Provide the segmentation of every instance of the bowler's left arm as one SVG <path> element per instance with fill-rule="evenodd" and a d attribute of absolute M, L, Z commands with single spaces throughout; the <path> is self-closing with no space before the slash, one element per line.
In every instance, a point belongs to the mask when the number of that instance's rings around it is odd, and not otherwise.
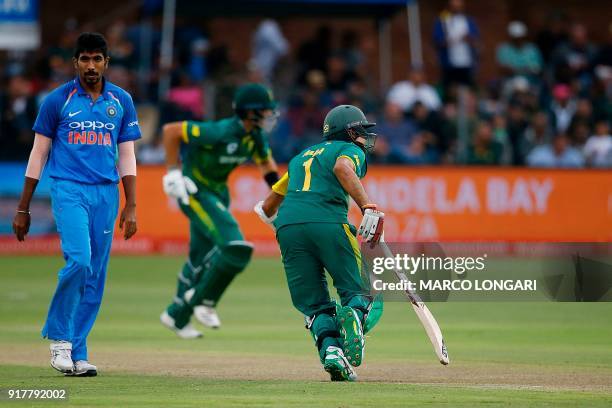
<path fill-rule="evenodd" d="M 131 238 L 137 232 L 136 209 L 136 180 L 137 168 L 135 152 L 135 141 L 141 137 L 139 125 L 135 108 L 132 100 L 129 96 L 124 104 L 125 113 L 122 121 L 121 132 L 118 138 L 118 150 L 119 154 L 118 169 L 123 185 L 125 197 L 125 205 L 120 216 L 120 227 L 123 231 L 123 236 L 126 240 Z"/>

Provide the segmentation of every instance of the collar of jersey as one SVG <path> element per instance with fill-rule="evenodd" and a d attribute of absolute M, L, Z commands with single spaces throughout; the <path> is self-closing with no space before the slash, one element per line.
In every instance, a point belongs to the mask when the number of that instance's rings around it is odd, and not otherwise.
<path fill-rule="evenodd" d="M 249 132 L 246 132 L 246 130 L 242 121 L 236 114 L 232 118 L 233 122 L 242 133 L 241 138 L 250 137 L 252 137 L 256 132 L 253 130 Z"/>
<path fill-rule="evenodd" d="M 236 126 L 244 131 L 245 129 L 241 119 L 236 115 L 235 114 L 232 118 L 232 120 Z"/>
<path fill-rule="evenodd" d="M 79 95 L 87 95 L 88 93 L 82 86 L 80 82 L 79 76 L 77 76 L 74 80 L 74 81 L 77 91 Z M 107 83 L 106 79 L 102 76 L 102 83 L 103 81 L 102 90 L 100 96 L 105 100 L 109 98 L 108 91 Z"/>

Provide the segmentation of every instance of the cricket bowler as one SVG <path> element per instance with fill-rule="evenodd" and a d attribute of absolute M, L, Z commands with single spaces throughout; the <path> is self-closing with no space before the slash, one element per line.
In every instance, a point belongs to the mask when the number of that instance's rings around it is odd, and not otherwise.
<path fill-rule="evenodd" d="M 23 241 L 28 233 L 31 219 L 30 203 L 45 164 L 51 183 L 51 204 L 66 265 L 59 271 L 57 288 L 52 298 L 42 336 L 50 340 L 51 367 L 67 375 L 80 376 L 97 376 L 97 367 L 88 361 L 87 338 L 94 324 L 101 304 L 119 199 L 118 182 L 122 179 L 126 202 L 120 217 L 120 225 L 125 239 L 132 237 L 136 231 L 136 162 L 133 142 L 141 137 L 136 111 L 131 97 L 127 92 L 106 80 L 103 75 L 109 63 L 106 39 L 100 33 L 82 33 L 77 39 L 73 62 L 78 77 L 53 90 L 44 100 L 34 125 L 35 139 L 26 170 L 24 186 L 13 223 L 13 229 L 19 241 Z"/>
<path fill-rule="evenodd" d="M 353 367 L 362 363 L 365 344 L 364 334 L 372 329 L 382 315 L 382 302 L 368 295 L 369 291 L 361 276 L 361 255 L 356 233 L 372 244 L 378 242 L 383 231 L 384 214 L 369 200 L 360 180 L 365 176 L 367 169 L 366 155 L 374 146 L 376 135 L 367 131 L 376 124 L 368 121 L 360 109 L 350 104 L 334 107 L 326 116 L 323 127 L 324 141 L 306 149 L 291 160 L 286 174 L 275 184 L 266 200 L 258 203 L 254 209 L 262 220 L 275 228 L 293 305 L 305 316 L 306 325 L 314 339 L 321 362 L 333 381 L 353 381 L 357 378 Z M 358 231 L 347 222 L 349 195 L 356 203 L 365 215 Z M 329 273 L 340 297 L 340 306 L 330 298 L 324 270 Z"/>
<path fill-rule="evenodd" d="M 237 222 L 229 211 L 230 199 L 227 182 L 230 173 L 241 164 L 251 159 L 257 164 L 267 184 L 272 187 L 279 179 L 277 168 L 267 141 L 267 133 L 273 129 L 277 121 L 276 103 L 269 89 L 260 84 L 252 83 L 241 86 L 236 92 L 233 104 L 235 115 L 218 121 L 202 122 L 188 121 L 166 124 L 163 129 L 163 141 L 166 153 L 167 174 L 163 178 L 163 188 L 167 195 L 177 200 L 181 210 L 189 218 L 190 228 L 189 256 L 178 276 L 177 293 L 172 302 L 160 316 L 161 323 L 184 339 L 199 338 L 203 335 L 189 323 L 192 313 L 205 327 L 218 328 L 221 323 L 215 308 L 219 300 L 237 274 L 244 270 L 252 255 L 253 245 L 245 240 Z M 178 163 L 182 158 L 182 169 Z"/>

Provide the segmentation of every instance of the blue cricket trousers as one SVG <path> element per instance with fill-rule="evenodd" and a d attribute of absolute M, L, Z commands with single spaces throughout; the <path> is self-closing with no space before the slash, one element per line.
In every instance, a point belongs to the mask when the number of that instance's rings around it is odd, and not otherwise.
<path fill-rule="evenodd" d="M 51 189 L 52 209 L 60 237 L 63 254 L 66 264 L 59 272 L 57 288 L 51 301 L 46 322 L 42 332 L 43 337 L 58 341 L 62 340 L 72 342 L 72 361 L 88 360 L 86 339 L 96 319 L 102 299 L 106 276 L 106 270 L 112 242 L 114 224 L 118 209 L 119 199 L 118 185 L 113 183 L 89 185 L 67 180 L 53 179 Z"/>

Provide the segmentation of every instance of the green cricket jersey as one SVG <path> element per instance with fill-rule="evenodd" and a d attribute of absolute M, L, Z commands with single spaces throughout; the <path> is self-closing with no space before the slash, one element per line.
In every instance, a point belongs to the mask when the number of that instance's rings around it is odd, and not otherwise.
<path fill-rule="evenodd" d="M 343 141 L 324 141 L 305 150 L 296 156 L 290 161 L 287 173 L 273 187 L 274 192 L 285 196 L 284 200 L 279 209 L 277 218 L 274 224 L 277 229 L 285 225 L 303 223 L 317 222 L 332 223 L 347 223 L 348 206 L 350 197 L 340 184 L 333 171 L 336 161 L 341 157 L 346 157 L 352 161 L 355 166 L 356 173 L 360 178 L 364 177 L 367 169 L 366 159 L 363 150 L 354 144 Z"/>
<path fill-rule="evenodd" d="M 262 131 L 254 131 L 247 134 L 237 116 L 220 120 L 205 122 L 188 121 L 182 122 L 182 137 L 185 145 L 182 152 L 183 174 L 193 180 L 199 188 L 204 187 L 220 194 L 225 194 L 227 187 L 227 180 L 232 170 L 251 158 L 257 163 L 265 161 L 271 157 L 271 153 L 266 136 Z"/>

